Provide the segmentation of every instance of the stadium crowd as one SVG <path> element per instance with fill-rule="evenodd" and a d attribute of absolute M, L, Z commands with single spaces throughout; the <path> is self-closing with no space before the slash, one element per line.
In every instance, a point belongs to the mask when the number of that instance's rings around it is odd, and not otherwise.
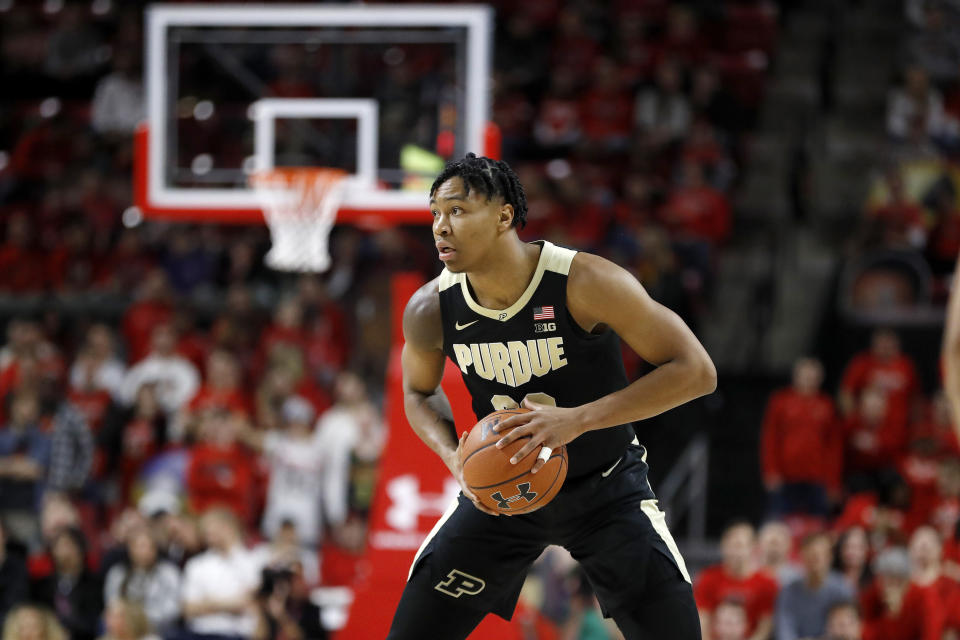
<path fill-rule="evenodd" d="M 4 640 L 178 637 L 323 638 L 327 635 L 308 590 L 318 584 L 350 584 L 364 545 L 365 521 L 385 433 L 377 408 L 388 344 L 385 274 L 402 269 L 433 275 L 437 269 L 423 228 L 336 232 L 332 274 L 286 278 L 263 268 L 265 229 L 122 222 L 131 201 L 131 133 L 142 114 L 140 63 L 142 5 L 96 0 L 89 2 L 0 2 L 0 77 L 10 90 L 0 105 L 0 275 L 6 341 L 0 351 L 0 609 Z M 497 4 L 494 118 L 503 133 L 504 157 L 518 169 L 531 206 L 526 234 L 596 251 L 630 268 L 657 299 L 680 312 L 693 324 L 710 301 L 712 266 L 732 230 L 731 198 L 777 40 L 778 6 L 767 2 L 689 3 L 664 0 L 548 1 Z M 920 398 L 914 365 L 885 330 L 845 373 L 836 401 L 820 389 L 823 372 L 814 359 L 797 362 L 793 386 L 772 396 L 763 428 L 762 460 L 771 518 L 757 533 L 744 521 L 723 532 L 721 564 L 695 575 L 695 591 L 710 640 L 821 638 L 903 640 L 960 633 L 960 551 L 954 538 L 960 507 L 960 454 L 943 397 Z M 905 49 L 904 84 L 891 93 L 888 127 L 899 151 L 869 197 L 867 242 L 924 252 L 937 274 L 946 274 L 960 247 L 960 219 L 949 179 L 928 199 L 900 188 L 916 165 L 944 176 L 956 149 L 957 64 L 952 13 L 936 4 L 912 1 L 905 4 L 916 29 Z M 518 637 L 599 639 L 618 637 L 602 620 L 590 589 L 566 555 L 553 548 L 535 567 L 515 619 Z"/>

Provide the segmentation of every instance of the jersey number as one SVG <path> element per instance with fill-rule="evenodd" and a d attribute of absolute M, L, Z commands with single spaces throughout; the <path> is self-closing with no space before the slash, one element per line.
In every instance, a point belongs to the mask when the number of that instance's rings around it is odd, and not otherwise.
<path fill-rule="evenodd" d="M 491 402 L 495 410 L 499 411 L 519 408 L 523 403 L 518 404 L 512 397 L 506 395 L 498 394 L 491 397 Z M 553 397 L 545 393 L 539 392 L 535 392 L 526 394 L 523 400 L 524 402 L 528 400 L 535 403 L 557 407 L 556 401 Z"/>

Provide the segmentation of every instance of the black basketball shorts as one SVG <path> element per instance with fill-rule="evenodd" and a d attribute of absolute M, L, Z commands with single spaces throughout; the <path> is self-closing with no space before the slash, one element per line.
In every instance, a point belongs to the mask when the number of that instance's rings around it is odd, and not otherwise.
<path fill-rule="evenodd" d="M 636 611 L 675 592 L 695 618 L 689 575 L 647 479 L 646 453 L 643 447 L 632 443 L 616 464 L 583 478 L 568 481 L 551 503 L 536 512 L 524 515 L 495 517 L 480 512 L 463 495 L 447 510 L 419 550 L 412 565 L 407 586 L 398 613 L 418 597 L 415 590 L 436 605 L 447 601 L 457 608 L 495 614 L 510 620 L 529 567 L 549 544 L 564 546 L 583 567 L 606 616 L 625 611 Z"/>

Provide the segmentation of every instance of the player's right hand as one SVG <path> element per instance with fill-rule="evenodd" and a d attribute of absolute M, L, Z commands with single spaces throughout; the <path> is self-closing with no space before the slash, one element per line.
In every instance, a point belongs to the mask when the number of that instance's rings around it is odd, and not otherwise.
<path fill-rule="evenodd" d="M 480 502 L 479 498 L 472 492 L 465 482 L 463 476 L 460 453 L 461 449 L 469 431 L 464 431 L 459 440 L 457 449 L 447 462 L 447 466 L 460 485 L 463 495 L 472 502 L 477 509 L 489 515 L 496 516 L 502 515 L 500 513 L 489 508 Z"/>

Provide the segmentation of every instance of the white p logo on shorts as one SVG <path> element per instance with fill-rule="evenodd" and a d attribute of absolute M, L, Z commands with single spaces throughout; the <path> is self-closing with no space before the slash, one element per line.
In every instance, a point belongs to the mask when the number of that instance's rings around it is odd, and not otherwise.
<path fill-rule="evenodd" d="M 485 587 L 485 581 L 481 579 L 458 570 L 454 569 L 447 574 L 447 579 L 440 582 L 434 588 L 439 591 L 455 598 L 459 598 L 462 594 L 473 595 L 478 595 Z"/>

